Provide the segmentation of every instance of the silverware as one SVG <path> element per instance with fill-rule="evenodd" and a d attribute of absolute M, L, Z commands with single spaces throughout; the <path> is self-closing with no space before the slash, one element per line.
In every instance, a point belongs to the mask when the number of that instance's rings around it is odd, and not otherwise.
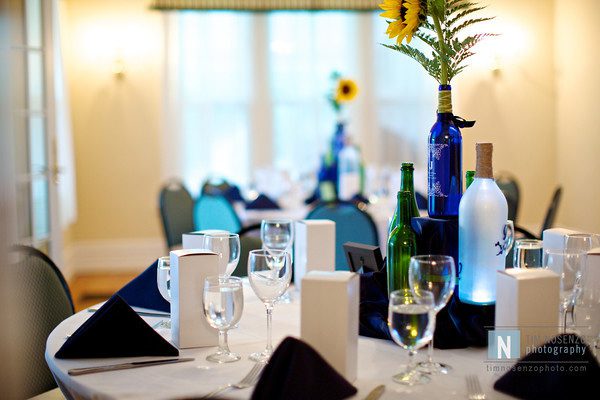
<path fill-rule="evenodd" d="M 469 400 L 485 400 L 486 398 L 485 394 L 484 394 L 479 381 L 478 377 L 475 375 L 467 375 L 466 378 L 468 397 Z"/>
<path fill-rule="evenodd" d="M 109 371 L 128 369 L 152 366 L 157 365 L 170 364 L 193 361 L 195 358 L 174 358 L 166 359 L 161 359 L 133 362 L 91 367 L 69 369 L 68 374 L 74 376 L 93 373 Z"/>
<path fill-rule="evenodd" d="M 380 398 L 383 394 L 385 390 L 385 385 L 379 385 L 374 388 L 364 399 L 365 400 L 376 400 Z"/>
<path fill-rule="evenodd" d="M 154 317 L 170 317 L 170 313 L 162 312 L 157 311 L 157 312 L 137 311 L 134 310 L 137 314 L 141 316 Z M 98 311 L 98 309 L 96 308 L 88 308 L 87 311 L 91 313 Z"/>
<path fill-rule="evenodd" d="M 211 398 L 225 390 L 230 388 L 241 389 L 248 388 L 254 386 L 258 380 L 263 369 L 266 363 L 256 363 L 249 372 L 242 380 L 237 383 L 232 383 L 222 386 L 206 395 L 201 399 L 206 399 Z"/>

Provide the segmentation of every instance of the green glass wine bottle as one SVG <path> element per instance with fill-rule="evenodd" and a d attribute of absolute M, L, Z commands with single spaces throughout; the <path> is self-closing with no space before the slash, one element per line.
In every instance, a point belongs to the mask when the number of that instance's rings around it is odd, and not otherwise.
<path fill-rule="evenodd" d="M 469 170 L 466 173 L 466 188 L 468 188 L 473 181 L 475 176 L 475 172 L 477 171 Z"/>
<path fill-rule="evenodd" d="M 414 189 L 414 181 L 413 174 L 414 168 L 413 163 L 402 163 L 401 169 L 401 173 L 400 192 L 407 191 L 411 192 L 411 202 L 410 217 L 419 217 L 419 212 L 418 207 L 416 201 Z M 393 230 L 398 224 L 398 210 L 397 208 L 392 217 L 388 230 L 388 235 L 390 235 Z"/>
<path fill-rule="evenodd" d="M 416 238 L 411 226 L 411 218 L 412 200 L 415 196 L 409 191 L 398 192 L 398 204 L 397 208 L 398 224 L 393 230 L 389 237 L 387 247 L 387 267 L 388 295 L 395 290 L 409 288 L 408 273 L 410 258 L 416 254 Z"/>

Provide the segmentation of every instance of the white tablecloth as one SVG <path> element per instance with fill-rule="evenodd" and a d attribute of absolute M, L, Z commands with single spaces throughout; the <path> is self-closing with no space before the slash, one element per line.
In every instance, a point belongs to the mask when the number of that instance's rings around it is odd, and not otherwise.
<path fill-rule="evenodd" d="M 245 301 L 244 312 L 238 329 L 230 331 L 230 347 L 232 351 L 240 353 L 243 357 L 241 361 L 222 365 L 206 362 L 205 357 L 215 351 L 215 348 L 186 349 L 180 352 L 182 357 L 194 357 L 195 361 L 191 362 L 77 376 L 68 376 L 67 369 L 134 361 L 130 358 L 60 360 L 53 356 L 66 339 L 66 335 L 72 333 L 92 314 L 86 311 L 79 312 L 61 323 L 48 337 L 46 351 L 46 361 L 63 388 L 69 391 L 74 398 L 95 399 L 171 399 L 202 395 L 224 384 L 238 381 L 250 370 L 252 363 L 246 358 L 250 353 L 264 349 L 266 334 L 266 317 L 264 308 L 246 283 L 244 290 Z M 407 352 L 390 341 L 359 337 L 358 378 L 354 383 L 360 392 L 353 399 L 362 399 L 376 386 L 383 383 L 387 386 L 383 399 L 466 399 L 465 374 L 477 374 L 488 399 L 504 399 L 511 398 L 493 390 L 493 384 L 500 374 L 487 371 L 487 349 L 435 350 L 435 358 L 453 366 L 454 370 L 448 375 L 433 376 L 429 384 L 420 386 L 408 387 L 393 382 L 391 378 L 407 360 Z M 292 292 L 293 303 L 276 305 L 273 317 L 273 336 L 275 345 L 285 337 L 299 335 L 300 312 L 299 293 Z M 228 391 L 224 396 L 229 398 L 246 399 L 251 396 L 252 389 Z M 143 319 L 153 326 L 160 318 L 151 317 Z M 424 358 L 425 349 L 416 357 Z"/>

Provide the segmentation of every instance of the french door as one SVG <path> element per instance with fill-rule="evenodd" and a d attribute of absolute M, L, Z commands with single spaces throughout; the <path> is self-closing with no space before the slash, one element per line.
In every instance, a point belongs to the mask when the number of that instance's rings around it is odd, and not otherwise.
<path fill-rule="evenodd" d="M 53 91 L 52 26 L 55 1 L 41 0 L 11 0 L 11 53 L 12 135 L 14 150 L 17 238 L 19 243 L 31 245 L 47 253 L 60 265 L 62 244 L 58 211 L 56 183 L 58 178 L 58 169 L 56 165 L 56 145 L 54 131 Z"/>

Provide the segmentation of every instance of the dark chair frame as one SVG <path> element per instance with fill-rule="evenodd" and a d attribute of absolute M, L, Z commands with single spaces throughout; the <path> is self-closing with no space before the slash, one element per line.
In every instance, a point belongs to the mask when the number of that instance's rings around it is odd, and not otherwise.
<path fill-rule="evenodd" d="M 175 185 L 184 190 L 192 201 L 192 205 L 196 203 L 190 192 L 180 180 L 173 180 L 168 182 L 162 186 L 159 195 L 159 208 L 163 230 L 167 244 L 168 249 L 170 249 L 177 245 L 177 241 L 172 238 L 170 233 L 167 228 L 168 222 L 168 218 L 166 210 L 165 199 L 165 194 L 169 187 Z M 192 209 L 192 227 L 193 225 L 193 207 Z"/>
<path fill-rule="evenodd" d="M 537 239 L 541 240 L 543 236 L 543 232 L 547 229 L 552 228 L 558 209 L 562 195 L 562 187 L 558 186 L 555 190 L 553 194 L 551 202 L 545 215 L 544 220 L 539 236 L 537 236 L 531 232 L 524 228 L 519 226 L 515 225 L 515 231 L 522 234 L 528 239 Z"/>
<path fill-rule="evenodd" d="M 76 312 L 75 311 L 74 305 L 71 293 L 67 282 L 59 268 L 56 265 L 48 256 L 39 250 L 33 247 L 24 245 L 13 245 L 10 250 L 21 253 L 27 256 L 35 257 L 40 259 L 50 266 L 53 271 L 58 278 L 66 294 L 69 301 L 72 313 Z"/>

